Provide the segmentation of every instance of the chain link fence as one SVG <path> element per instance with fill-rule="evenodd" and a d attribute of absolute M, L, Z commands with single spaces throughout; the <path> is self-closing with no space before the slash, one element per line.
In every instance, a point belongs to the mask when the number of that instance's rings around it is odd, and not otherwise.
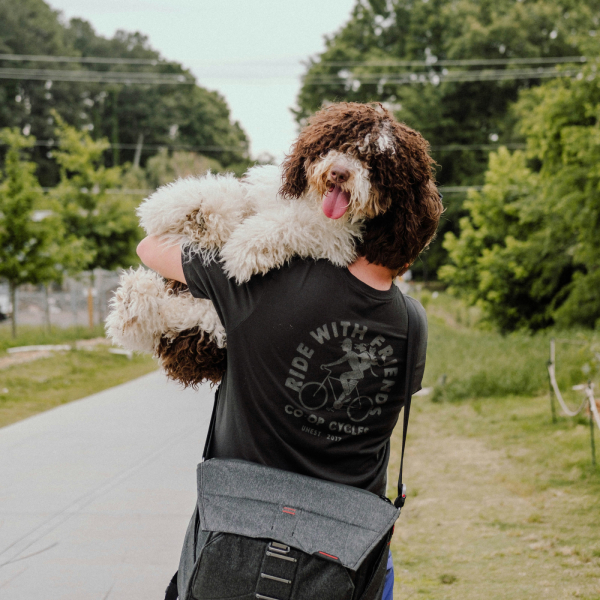
<path fill-rule="evenodd" d="M 16 317 L 18 325 L 26 325 L 68 327 L 77 325 L 86 326 L 103 322 L 108 313 L 108 303 L 119 283 L 119 273 L 95 269 L 93 273 L 84 273 L 76 278 L 66 278 L 62 285 L 37 286 L 23 285 L 16 292 Z M 10 326 L 13 309 L 11 305 L 8 284 L 0 282 L 0 326 Z"/>

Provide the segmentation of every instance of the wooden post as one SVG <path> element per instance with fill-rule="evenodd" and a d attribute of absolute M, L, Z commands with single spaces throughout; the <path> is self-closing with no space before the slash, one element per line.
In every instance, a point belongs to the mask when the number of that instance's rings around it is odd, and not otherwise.
<path fill-rule="evenodd" d="M 592 462 L 592 466 L 595 470 L 596 466 L 596 453 L 595 448 L 594 427 L 594 423 L 593 410 L 591 404 L 593 400 L 593 395 L 588 393 L 589 411 L 590 435 L 591 446 Z M 591 387 L 592 384 L 590 380 L 587 385 Z"/>
<path fill-rule="evenodd" d="M 17 285 L 13 282 L 9 282 L 9 292 L 12 309 L 11 321 L 12 329 L 12 338 L 15 339 L 17 335 Z"/>
<path fill-rule="evenodd" d="M 90 284 L 88 288 L 88 296 L 87 300 L 88 310 L 88 320 L 90 329 L 93 329 L 94 325 L 94 296 L 95 276 L 93 268 L 90 272 Z"/>
<path fill-rule="evenodd" d="M 45 282 L 44 287 L 44 302 L 45 318 L 45 322 L 48 333 L 52 332 L 51 331 L 51 323 L 49 290 L 49 284 Z"/>
<path fill-rule="evenodd" d="M 552 423 L 557 423 L 557 419 L 554 398 L 554 393 L 549 371 L 548 373 L 549 385 L 549 392 L 551 408 L 552 419 Z M 555 339 L 551 337 L 550 344 L 550 357 L 547 366 L 550 367 L 550 366 L 555 367 Z"/>
<path fill-rule="evenodd" d="M 73 278 L 69 280 L 70 297 L 71 309 L 73 317 L 73 325 L 76 326 L 78 325 L 78 315 L 77 306 L 78 302 L 77 293 L 78 290 L 75 284 L 75 280 Z"/>

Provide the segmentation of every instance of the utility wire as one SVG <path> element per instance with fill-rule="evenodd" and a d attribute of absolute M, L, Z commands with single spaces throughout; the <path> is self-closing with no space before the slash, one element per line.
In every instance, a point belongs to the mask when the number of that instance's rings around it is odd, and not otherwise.
<path fill-rule="evenodd" d="M 495 150 L 502 146 L 503 146 L 509 149 L 523 149 L 527 147 L 526 144 L 520 143 L 505 143 L 507 144 L 498 143 L 496 144 L 468 144 L 432 145 L 431 148 L 432 151 L 442 151 L 446 152 L 451 151 L 476 150 Z"/>
<path fill-rule="evenodd" d="M 158 66 L 156 65 L 177 64 L 176 63 L 159 59 L 145 59 L 123 58 L 93 57 L 60 56 L 38 55 L 2 54 L 0 55 L 0 61 L 38 62 L 76 63 L 101 64 L 120 64 L 143 65 Z"/>
<path fill-rule="evenodd" d="M 168 74 L 141 72 L 124 72 L 76 70 L 25 69 L 0 68 L 0 79 L 55 81 L 110 83 L 164 85 L 194 85 L 195 81 L 182 74 Z"/>
<path fill-rule="evenodd" d="M 448 66 L 506 65 L 515 64 L 549 64 L 572 63 L 585 63 L 598 57 L 574 56 L 560 56 L 556 57 L 502 58 L 450 59 L 409 60 L 323 61 L 315 61 L 308 65 L 338 66 L 431 66 L 435 65 Z M 155 66 L 161 64 L 178 64 L 172 61 L 165 61 L 161 59 L 90 57 L 34 55 L 20 54 L 0 54 L 0 61 L 45 62 L 104 64 L 133 64 Z M 254 61 L 258 64 L 273 65 L 274 61 Z M 231 64 L 230 60 L 227 64 Z"/>
<path fill-rule="evenodd" d="M 310 66 L 316 65 L 331 66 L 402 66 L 406 67 L 423 66 L 466 66 L 489 65 L 533 64 L 585 63 L 589 60 L 592 60 L 598 57 L 574 56 L 568 57 L 509 58 L 487 59 L 458 59 L 424 60 L 356 61 L 320 61 L 312 63 Z"/>
<path fill-rule="evenodd" d="M 471 150 L 496 150 L 502 146 L 512 149 L 521 149 L 526 148 L 526 144 L 516 143 L 511 143 L 503 144 L 499 143 L 497 144 L 470 144 L 432 145 L 430 150 L 447 152 Z M 162 148 L 166 148 L 174 150 L 203 151 L 219 152 L 222 151 L 244 152 L 245 148 L 234 146 L 220 146 L 214 145 L 200 146 L 196 146 L 181 144 L 143 144 L 142 149 L 148 149 L 157 150 Z M 51 139 L 49 140 L 36 140 L 33 145 L 40 147 L 58 147 L 58 142 Z M 108 148 L 129 149 L 136 149 L 139 144 L 131 143 L 111 143 Z M 469 189 L 481 189 L 481 186 L 458 186 L 456 187 L 444 187 L 445 191 L 465 191 Z M 0 142 L 0 146 L 6 145 L 6 143 Z"/>
<path fill-rule="evenodd" d="M 510 70 L 439 72 L 392 74 L 352 74 L 347 78 L 336 76 L 307 76 L 302 83 L 306 85 L 336 85 L 345 84 L 351 86 L 355 83 L 361 84 L 376 84 L 380 85 L 395 84 L 437 84 L 445 82 L 461 82 L 494 81 L 565 77 L 575 77 L 582 71 L 578 69 L 568 69 L 564 70 L 539 68 L 526 70 Z"/>
<path fill-rule="evenodd" d="M 247 149 L 234 146 L 195 146 L 180 144 L 143 144 L 142 149 L 151 149 L 155 150 L 165 148 L 176 150 L 203 151 L 225 152 L 228 151 L 243 152 Z M 36 146 L 53 148 L 51 147 L 59 147 L 59 143 L 54 140 L 37 140 L 34 144 Z M 137 149 L 138 144 L 116 143 L 112 143 L 106 148 L 109 149 L 115 148 L 122 149 Z M 0 146 L 6 145 L 8 144 L 0 142 Z"/>

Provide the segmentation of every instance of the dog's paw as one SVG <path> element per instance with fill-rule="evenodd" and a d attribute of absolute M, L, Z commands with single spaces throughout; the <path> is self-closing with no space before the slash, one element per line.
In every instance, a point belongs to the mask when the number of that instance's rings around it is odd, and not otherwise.
<path fill-rule="evenodd" d="M 129 350 L 154 353 L 157 342 L 164 329 L 164 322 L 161 313 L 161 304 L 167 296 L 164 280 L 153 272 L 140 267 L 136 270 L 132 269 L 123 273 L 120 279 L 120 285 L 110 302 L 110 311 L 106 321 L 106 331 L 109 338 L 116 344 Z"/>

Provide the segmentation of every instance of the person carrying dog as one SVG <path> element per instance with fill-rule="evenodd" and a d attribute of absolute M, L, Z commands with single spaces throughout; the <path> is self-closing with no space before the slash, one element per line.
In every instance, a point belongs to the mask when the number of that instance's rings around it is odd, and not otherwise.
<path fill-rule="evenodd" d="M 218 258 L 210 260 L 173 246 L 165 246 L 158 237 L 150 236 L 141 241 L 137 251 L 143 263 L 163 276 L 186 284 L 194 297 L 211 299 L 227 334 L 227 366 L 219 391 L 214 432 L 207 457 L 240 459 L 385 495 L 391 436 L 403 405 L 404 369 L 407 353 L 416 354 L 416 371 L 411 391 L 419 391 L 425 365 L 427 333 L 425 311 L 418 305 L 421 335 L 418 345 L 407 349 L 407 300 L 392 281 L 405 272 L 433 237 L 442 211 L 441 197 L 434 184 L 433 162 L 428 153 L 428 144 L 420 134 L 398 122 L 384 107 L 343 103 L 325 108 L 312 117 L 283 163 L 282 196 L 297 197 L 311 191 L 334 227 L 337 219 L 352 219 L 357 186 L 367 189 L 361 209 L 367 213 L 354 262 L 344 269 L 323 260 L 292 259 L 287 265 L 239 284 L 227 277 Z M 349 357 L 362 356 L 351 348 L 369 347 L 369 364 L 347 382 Z M 383 599 L 392 599 L 393 569 L 390 557 Z M 326 364 L 331 373 L 324 381 L 321 366 Z"/>

